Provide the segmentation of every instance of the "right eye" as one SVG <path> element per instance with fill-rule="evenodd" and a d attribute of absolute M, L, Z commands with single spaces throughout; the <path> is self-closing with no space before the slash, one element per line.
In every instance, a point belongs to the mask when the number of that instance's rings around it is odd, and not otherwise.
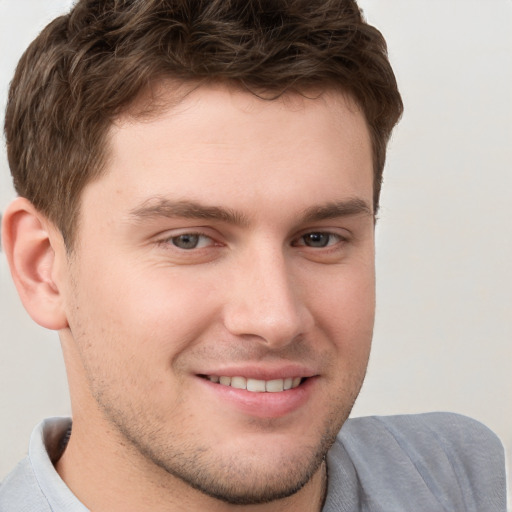
<path fill-rule="evenodd" d="M 205 235 L 198 233 L 185 233 L 175 236 L 169 238 L 168 241 L 180 249 L 187 250 L 197 249 L 201 248 L 206 247 L 213 244 L 213 240 L 209 237 Z"/>

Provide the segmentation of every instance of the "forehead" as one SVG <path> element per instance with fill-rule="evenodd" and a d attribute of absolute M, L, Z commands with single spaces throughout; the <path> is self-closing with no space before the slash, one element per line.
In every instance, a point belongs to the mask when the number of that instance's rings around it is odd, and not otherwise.
<path fill-rule="evenodd" d="M 353 129 L 356 123 L 360 129 L 356 132 L 370 141 L 369 133 L 363 111 L 352 96 L 348 93 L 328 84 L 323 87 L 312 87 L 280 94 L 279 91 L 249 91 L 236 82 L 207 82 L 203 84 L 195 81 L 180 81 L 173 79 L 164 79 L 155 82 L 141 92 L 129 106 L 114 122 L 110 131 L 110 137 L 121 138 L 123 130 L 134 131 L 152 123 L 155 127 L 168 122 L 172 118 L 177 129 L 185 136 L 188 125 L 196 132 L 196 143 L 205 142 L 204 134 L 209 138 L 218 139 L 225 133 L 212 130 L 216 122 L 222 123 L 226 129 L 244 124 L 244 129 L 253 126 L 255 134 L 260 124 L 269 121 L 286 123 L 286 117 L 294 123 L 303 118 L 305 122 L 314 123 L 317 129 L 322 128 L 341 132 L 343 138 L 351 138 L 346 128 L 350 123 L 349 131 L 356 133 Z M 331 115 L 325 116 L 327 110 Z M 149 132 L 151 128 L 144 130 Z"/>
<path fill-rule="evenodd" d="M 339 195 L 358 196 L 372 193 L 372 162 L 370 138 L 364 116 L 357 104 L 347 95 L 332 90 L 305 94 L 290 93 L 273 100 L 265 100 L 245 91 L 220 85 L 212 85 L 181 89 L 177 96 L 175 90 L 161 84 L 153 95 L 153 108 L 148 109 L 149 102 L 138 103 L 147 107 L 125 113 L 115 122 L 109 133 L 109 156 L 105 175 L 86 187 L 84 195 L 98 194 L 108 196 L 113 207 L 121 199 L 139 204 L 153 197 L 169 196 L 173 198 L 220 203 L 230 202 L 233 207 L 243 206 L 259 197 L 262 206 L 272 201 L 279 203 L 289 197 L 303 203 L 304 209 L 312 206 L 305 203 L 317 200 L 339 200 Z"/>

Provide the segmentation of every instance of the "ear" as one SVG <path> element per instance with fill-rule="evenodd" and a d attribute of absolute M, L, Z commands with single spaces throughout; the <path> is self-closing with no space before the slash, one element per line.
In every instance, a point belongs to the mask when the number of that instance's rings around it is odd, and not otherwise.
<path fill-rule="evenodd" d="M 2 242 L 10 268 L 13 279 L 24 307 L 35 322 L 48 329 L 59 330 L 67 327 L 67 321 L 63 305 L 62 294 L 56 282 L 58 260 L 62 261 L 66 256 L 65 246 L 59 231 L 25 198 L 17 198 L 9 205 L 4 213 L 2 225 Z"/>

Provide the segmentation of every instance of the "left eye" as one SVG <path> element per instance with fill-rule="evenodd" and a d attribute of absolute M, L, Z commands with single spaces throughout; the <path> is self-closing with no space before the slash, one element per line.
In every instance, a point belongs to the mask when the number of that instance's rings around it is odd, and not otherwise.
<path fill-rule="evenodd" d="M 171 238 L 169 239 L 172 244 L 178 248 L 187 250 L 200 248 L 208 246 L 212 240 L 207 236 L 195 233 L 186 233 Z"/>
<path fill-rule="evenodd" d="M 303 245 L 308 247 L 319 248 L 323 248 L 337 243 L 341 240 L 340 236 L 332 233 L 324 232 L 312 232 L 304 235 L 299 238 L 297 245 Z"/>

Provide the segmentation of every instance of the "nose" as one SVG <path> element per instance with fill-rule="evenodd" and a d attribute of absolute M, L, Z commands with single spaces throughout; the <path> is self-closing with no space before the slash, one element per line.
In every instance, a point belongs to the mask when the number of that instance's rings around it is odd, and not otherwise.
<path fill-rule="evenodd" d="M 291 270 L 291 264 L 287 262 L 282 250 L 270 251 L 261 250 L 257 253 L 252 253 L 239 264 L 232 275 L 232 279 L 228 286 L 229 290 L 224 310 L 224 325 L 234 335 L 254 339 L 274 350 L 284 347 L 309 331 L 313 325 L 314 319 L 305 302 L 300 280 Z"/>

